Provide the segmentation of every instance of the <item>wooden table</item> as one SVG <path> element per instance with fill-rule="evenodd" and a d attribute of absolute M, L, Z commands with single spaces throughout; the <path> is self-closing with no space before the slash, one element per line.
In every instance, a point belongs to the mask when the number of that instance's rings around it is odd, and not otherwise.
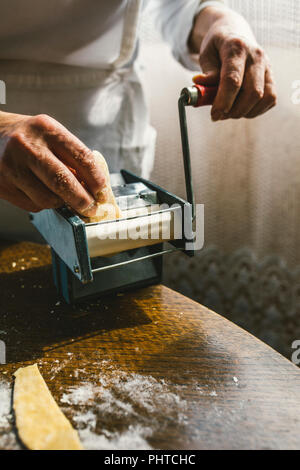
<path fill-rule="evenodd" d="M 163 449 L 299 449 L 300 423 L 300 373 L 298 368 L 261 342 L 225 319 L 202 306 L 160 285 L 125 294 L 105 297 L 96 302 L 75 307 L 60 304 L 52 284 L 48 247 L 23 243 L 13 245 L 1 243 L 0 248 L 0 309 L 1 327 L 0 338 L 6 342 L 8 364 L 0 367 L 0 378 L 11 381 L 13 372 L 19 367 L 37 362 L 46 381 L 55 398 L 76 427 L 87 434 L 86 425 L 96 440 L 92 442 L 91 447 L 118 447 L 137 448 L 146 446 Z"/>

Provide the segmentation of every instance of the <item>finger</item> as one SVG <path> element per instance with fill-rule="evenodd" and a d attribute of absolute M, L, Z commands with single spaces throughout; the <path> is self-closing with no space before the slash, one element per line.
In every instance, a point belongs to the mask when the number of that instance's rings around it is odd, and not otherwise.
<path fill-rule="evenodd" d="M 227 46 L 221 51 L 221 58 L 222 64 L 220 76 L 220 82 L 217 95 L 212 108 L 211 114 L 214 121 L 221 119 L 224 115 L 229 113 L 240 91 L 244 78 L 246 63 L 246 49 L 237 40 L 231 47 Z"/>
<path fill-rule="evenodd" d="M 247 115 L 244 117 L 248 119 L 253 119 L 258 117 L 264 114 L 270 110 L 275 106 L 275 104 L 267 107 L 264 105 L 263 107 L 262 105 L 258 106 Z"/>
<path fill-rule="evenodd" d="M 204 50 L 200 52 L 200 56 L 199 60 L 202 71 L 203 72 L 198 74 L 193 77 L 193 82 L 200 85 L 209 86 L 214 86 L 219 83 L 221 63 L 220 63 L 218 51 L 217 51 L 211 42 Z"/>
<path fill-rule="evenodd" d="M 83 187 L 69 169 L 47 148 L 42 148 L 40 152 L 39 158 L 32 156 L 29 159 L 29 166 L 34 175 L 56 195 L 60 197 L 63 201 L 78 213 L 88 216 L 93 216 L 96 212 L 96 203 L 94 199 Z"/>
<path fill-rule="evenodd" d="M 229 118 L 237 119 L 241 118 L 249 113 L 256 105 L 260 103 L 264 96 L 265 82 L 265 65 L 262 61 L 251 65 L 246 69 L 244 80 L 241 91 L 237 97 L 235 102 L 230 112 L 226 117 Z"/>
<path fill-rule="evenodd" d="M 276 101 L 271 102 L 271 100 L 269 101 L 270 100 L 266 101 L 264 100 L 255 107 L 245 116 L 247 119 L 251 119 L 259 116 L 264 114 L 271 109 L 276 106 Z"/>
<path fill-rule="evenodd" d="M 56 208 L 60 207 L 64 205 L 64 201 L 60 197 L 55 194 L 42 183 L 35 175 L 26 170 L 22 179 L 18 181 L 14 181 L 16 187 L 20 190 L 33 202 L 35 206 L 41 209 L 45 209 Z"/>
<path fill-rule="evenodd" d="M 30 212 L 38 212 L 42 209 L 41 208 L 34 204 L 27 196 L 27 195 L 17 188 L 16 187 L 12 190 L 14 191 L 9 191 L 6 193 L 5 200 L 17 207 L 18 207 L 23 210 Z"/>
<path fill-rule="evenodd" d="M 85 182 L 90 193 L 97 197 L 97 195 L 102 189 L 106 182 L 105 176 L 97 165 L 94 158 L 92 151 L 88 148 L 76 137 L 65 128 L 54 120 L 55 126 L 54 132 L 47 133 L 47 143 L 50 149 L 57 157 L 59 159 L 74 169 L 79 179 Z"/>
<path fill-rule="evenodd" d="M 193 82 L 196 84 L 206 86 L 214 86 L 218 85 L 219 81 L 220 74 L 219 70 L 214 70 L 206 73 L 202 73 L 197 75 L 193 77 Z"/>
<path fill-rule="evenodd" d="M 265 83 L 264 96 L 262 100 L 255 106 L 251 110 L 246 116 L 246 118 L 251 119 L 263 114 L 269 110 L 276 106 L 277 100 L 276 86 L 275 85 L 270 67 L 267 67 L 265 74 Z"/>

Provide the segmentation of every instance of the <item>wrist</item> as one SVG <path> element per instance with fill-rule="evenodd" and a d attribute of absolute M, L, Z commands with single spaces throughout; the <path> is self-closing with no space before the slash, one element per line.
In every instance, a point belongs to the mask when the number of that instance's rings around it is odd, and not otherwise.
<path fill-rule="evenodd" d="M 20 123 L 21 123 L 28 118 L 28 117 L 29 116 L 12 113 L 4 112 L 0 111 L 0 136 L 8 136 L 14 132 Z"/>
<path fill-rule="evenodd" d="M 215 22 L 223 18 L 224 16 L 224 10 L 225 10 L 223 6 L 217 7 L 208 6 L 203 9 L 196 15 L 191 33 L 189 39 L 188 44 L 190 51 L 194 54 L 199 53 L 200 48 L 204 37 Z"/>
<path fill-rule="evenodd" d="M 226 30 L 229 34 L 233 32 L 237 35 L 250 38 L 255 41 L 254 35 L 248 23 L 241 15 L 226 7 L 220 5 L 220 7 L 212 6 L 208 6 L 205 8 L 196 16 L 189 40 L 188 44 L 192 54 L 198 54 L 199 52 L 204 38 L 210 30 L 219 27 Z"/>

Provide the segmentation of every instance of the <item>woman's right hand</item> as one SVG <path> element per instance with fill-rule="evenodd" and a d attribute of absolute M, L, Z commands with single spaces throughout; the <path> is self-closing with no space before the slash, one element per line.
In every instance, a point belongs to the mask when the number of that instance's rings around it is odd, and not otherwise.
<path fill-rule="evenodd" d="M 8 142 L 3 153 L 0 157 L 0 197 L 17 206 L 27 211 L 36 212 L 48 208 L 57 208 L 65 204 L 84 216 L 91 217 L 96 214 L 96 201 L 97 195 L 105 184 L 105 176 L 96 164 L 91 150 L 87 148 L 84 144 L 56 120 L 46 115 L 26 116 L 4 113 L 0 113 L 0 129 L 2 134 L 8 136 Z M 3 121 L 8 124 L 3 126 Z M 1 123 L 1 118 L 5 116 Z"/>

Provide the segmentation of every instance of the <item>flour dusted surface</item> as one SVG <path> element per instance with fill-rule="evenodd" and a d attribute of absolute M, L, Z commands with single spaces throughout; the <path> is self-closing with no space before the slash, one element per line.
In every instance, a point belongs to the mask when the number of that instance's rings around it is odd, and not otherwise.
<path fill-rule="evenodd" d="M 4 449 L 19 450 L 20 446 L 17 440 L 13 427 L 13 418 L 11 410 L 11 397 L 12 391 L 10 385 L 6 382 L 0 379 L 0 449 Z"/>
<path fill-rule="evenodd" d="M 170 385 L 163 380 L 158 380 L 151 376 L 145 376 L 135 373 L 127 373 L 116 369 L 105 360 L 103 364 L 99 363 L 99 372 L 98 377 L 94 377 L 93 383 L 85 382 L 78 386 L 70 388 L 63 393 L 60 402 L 61 407 L 72 416 L 72 420 L 77 426 L 82 443 L 86 449 L 128 449 L 132 450 L 145 449 L 151 449 L 151 437 L 164 426 L 183 426 L 187 419 L 186 412 L 187 404 Z M 105 374 L 100 372 L 105 368 Z"/>

